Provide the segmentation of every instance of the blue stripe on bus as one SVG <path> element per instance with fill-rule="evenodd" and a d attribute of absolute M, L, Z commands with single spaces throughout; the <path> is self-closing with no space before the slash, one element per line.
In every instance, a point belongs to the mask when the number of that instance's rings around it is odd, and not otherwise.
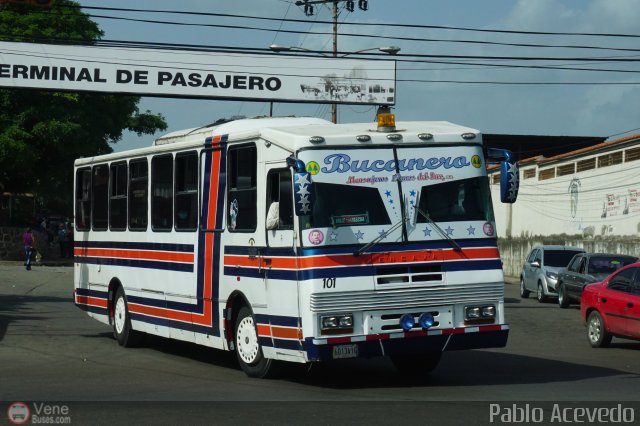
<path fill-rule="evenodd" d="M 76 288 L 75 291 L 77 295 L 98 298 L 107 300 L 108 296 L 108 291 L 101 291 L 93 290 L 82 288 Z"/>
<path fill-rule="evenodd" d="M 253 315 L 257 324 L 264 324 L 278 326 L 294 327 L 298 327 L 300 323 L 300 318 L 296 317 L 284 316 L 272 315 L 258 314 Z"/>
<path fill-rule="evenodd" d="M 224 268 L 224 272 L 225 276 L 236 276 L 250 278 L 265 278 L 292 281 L 299 279 L 302 281 L 306 280 L 328 278 L 371 277 L 376 274 L 372 269 L 374 265 L 362 265 L 360 266 L 345 266 L 318 268 L 297 271 L 293 270 L 263 269 L 260 273 L 257 268 L 237 267 L 233 266 Z M 502 265 L 500 259 L 491 259 L 489 260 L 467 260 L 430 263 L 428 265 L 437 265 L 442 267 L 442 272 L 471 271 L 501 269 Z M 394 265 L 400 267 L 406 265 L 411 266 L 411 264 L 398 263 Z"/>
<path fill-rule="evenodd" d="M 280 339 L 268 337 L 258 337 L 258 341 L 261 346 L 270 347 L 281 349 L 298 350 L 303 350 L 303 344 L 298 340 L 290 340 Z"/>

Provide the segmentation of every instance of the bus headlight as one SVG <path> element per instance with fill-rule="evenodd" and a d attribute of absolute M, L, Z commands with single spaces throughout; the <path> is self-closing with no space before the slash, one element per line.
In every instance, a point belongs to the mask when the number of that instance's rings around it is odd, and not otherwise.
<path fill-rule="evenodd" d="M 495 305 L 491 304 L 487 305 L 465 306 L 465 324 L 469 325 L 476 324 L 486 324 L 495 322 L 496 313 L 496 309 Z"/>
<path fill-rule="evenodd" d="M 348 314 L 326 315 L 320 317 L 321 334 L 340 334 L 349 333 L 353 332 L 354 320 L 353 314 L 349 313 Z"/>

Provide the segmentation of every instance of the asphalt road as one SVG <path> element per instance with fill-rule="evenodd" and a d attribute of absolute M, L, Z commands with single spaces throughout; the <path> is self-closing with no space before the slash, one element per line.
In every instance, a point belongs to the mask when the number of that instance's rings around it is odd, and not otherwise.
<path fill-rule="evenodd" d="M 500 407 L 528 403 L 542 406 L 556 403 L 598 401 L 602 404 L 626 401 L 636 404 L 636 420 L 640 420 L 640 343 L 613 338 L 612 348 L 591 349 L 577 307 L 559 309 L 556 303 L 540 304 L 533 298 L 521 300 L 515 282 L 506 285 L 506 313 L 511 329 L 507 348 L 445 353 L 439 367 L 426 379 L 401 377 L 386 359 L 350 360 L 314 366 L 310 370 L 297 366 L 287 369 L 282 378 L 275 380 L 250 379 L 236 366 L 234 355 L 185 343 L 150 337 L 141 348 L 125 349 L 118 346 L 108 327 L 92 319 L 72 304 L 72 267 L 36 267 L 27 273 L 21 265 L 0 264 L 0 401 L 56 401 L 71 405 L 73 424 L 128 423 L 133 419 L 145 423 L 170 424 L 185 416 L 188 424 L 198 424 L 215 412 L 216 423 L 276 424 L 281 423 L 333 424 L 333 418 L 345 423 L 393 424 L 399 415 L 428 415 L 444 424 L 469 424 L 469 419 L 478 416 L 471 424 L 487 423 L 490 404 L 499 403 Z M 0 425 L 7 421 L 0 407 Z"/>

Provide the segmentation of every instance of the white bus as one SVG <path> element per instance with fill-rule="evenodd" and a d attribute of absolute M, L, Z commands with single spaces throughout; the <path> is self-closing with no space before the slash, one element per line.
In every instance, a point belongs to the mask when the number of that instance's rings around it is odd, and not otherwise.
<path fill-rule="evenodd" d="M 509 329 L 504 317 L 504 286 L 481 134 L 476 130 L 444 122 L 393 122 L 393 115 L 379 115 L 380 123 L 334 124 L 316 118 L 266 118 L 239 120 L 219 125 L 176 132 L 159 138 L 152 147 L 76 160 L 75 165 L 75 304 L 94 318 L 113 327 L 115 337 L 122 346 L 135 345 L 142 334 L 147 333 L 236 352 L 240 366 L 250 377 L 272 376 L 279 361 L 306 363 L 343 358 L 388 356 L 401 371 L 421 373 L 435 369 L 443 351 L 505 346 Z M 489 152 L 503 163 L 504 202 L 514 202 L 517 194 L 517 166 L 506 150 Z"/>

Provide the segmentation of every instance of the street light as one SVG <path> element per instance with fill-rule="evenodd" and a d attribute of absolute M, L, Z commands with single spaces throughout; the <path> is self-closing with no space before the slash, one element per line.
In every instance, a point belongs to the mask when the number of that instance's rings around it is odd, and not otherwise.
<path fill-rule="evenodd" d="M 329 56 L 319 52 L 301 47 L 281 45 L 277 44 L 273 44 L 268 47 L 276 53 L 292 51 L 301 51 L 319 54 L 322 56 L 329 57 Z M 365 49 L 353 52 L 350 52 L 338 57 L 345 57 L 351 55 L 375 50 L 393 55 L 397 54 L 401 49 L 400 47 L 396 46 L 386 46 L 382 47 L 377 47 Z"/>
<path fill-rule="evenodd" d="M 337 57 L 343 58 L 350 55 L 376 50 L 382 52 L 392 55 L 396 55 L 402 48 L 395 46 L 385 46 L 383 47 L 375 47 L 347 53 L 340 56 L 337 56 L 335 50 L 333 57 Z M 300 47 L 275 44 L 271 44 L 269 48 L 276 53 L 294 51 L 300 51 L 318 54 L 324 57 L 330 57 L 320 52 Z M 333 103 L 331 104 L 332 110 L 332 122 L 337 124 L 337 104 Z"/>

